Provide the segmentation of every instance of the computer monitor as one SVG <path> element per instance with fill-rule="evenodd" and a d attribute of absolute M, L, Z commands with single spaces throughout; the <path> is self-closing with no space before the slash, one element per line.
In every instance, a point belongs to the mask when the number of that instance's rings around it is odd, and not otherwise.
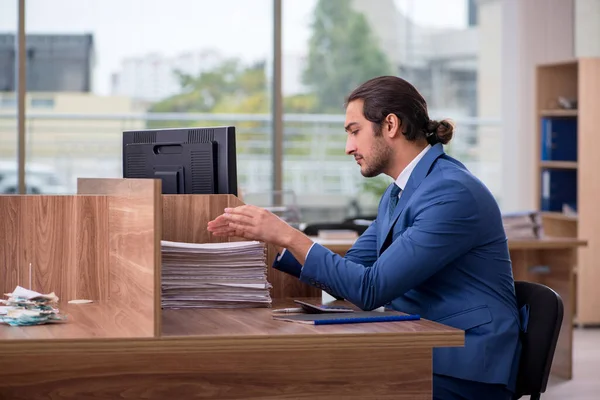
<path fill-rule="evenodd" d="M 139 178 L 162 179 L 162 194 L 232 194 L 237 196 L 237 176 L 235 130 L 232 125 L 222 127 L 200 127 L 136 130 L 123 132 L 123 145 L 122 149 L 124 178 Z"/>

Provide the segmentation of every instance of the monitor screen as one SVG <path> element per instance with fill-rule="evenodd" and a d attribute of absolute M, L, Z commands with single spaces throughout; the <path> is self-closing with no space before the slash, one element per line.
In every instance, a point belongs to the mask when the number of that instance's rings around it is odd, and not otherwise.
<path fill-rule="evenodd" d="M 237 177 L 235 127 L 231 126 L 222 127 L 200 127 L 136 130 L 123 132 L 123 178 L 134 178 L 162 179 L 162 194 L 232 194 L 237 196 Z"/>

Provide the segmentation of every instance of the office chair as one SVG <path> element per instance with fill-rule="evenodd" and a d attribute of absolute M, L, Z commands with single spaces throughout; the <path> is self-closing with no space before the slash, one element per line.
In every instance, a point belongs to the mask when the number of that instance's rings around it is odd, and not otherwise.
<path fill-rule="evenodd" d="M 377 215 L 356 215 L 356 216 L 349 218 L 347 218 L 342 222 L 347 223 L 353 223 L 356 221 L 374 221 L 377 217 Z"/>
<path fill-rule="evenodd" d="M 358 225 L 351 222 L 325 222 L 323 223 L 315 223 L 307 224 L 303 231 L 306 235 L 311 236 L 318 236 L 319 230 L 350 230 L 355 231 L 359 236 L 369 227 L 362 225 Z"/>
<path fill-rule="evenodd" d="M 530 395 L 531 400 L 537 400 L 541 398 L 541 393 L 545 392 L 563 318 L 564 309 L 562 300 L 556 292 L 548 287 L 537 283 L 516 281 L 515 286 L 518 305 L 519 309 L 525 305 L 529 306 L 529 317 L 526 332 L 522 334 L 522 350 L 517 379 L 516 392 L 513 399 L 518 399 L 525 395 Z"/>

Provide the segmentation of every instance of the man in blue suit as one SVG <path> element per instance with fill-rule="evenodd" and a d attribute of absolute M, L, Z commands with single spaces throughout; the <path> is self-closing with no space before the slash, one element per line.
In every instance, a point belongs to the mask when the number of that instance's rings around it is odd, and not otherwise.
<path fill-rule="evenodd" d="M 347 100 L 345 128 L 348 134 L 346 152 L 354 157 L 365 177 L 373 177 L 383 173 L 394 179 L 380 201 L 377 218 L 343 258 L 315 242 L 265 210 L 250 205 L 230 209 L 209 224 L 208 229 L 216 235 L 233 235 L 274 244 L 282 250 L 274 267 L 367 310 L 385 306 L 404 312 L 420 314 L 425 318 L 465 330 L 465 347 L 435 349 L 433 359 L 433 390 L 435 399 L 510 399 L 514 390 L 519 359 L 521 321 L 516 299 L 509 251 L 498 205 L 489 190 L 458 161 L 444 153 L 443 146 L 452 138 L 453 126 L 447 121 L 433 121 L 429 119 L 426 102 L 412 85 L 398 77 L 384 76 L 367 81 L 352 92 Z"/>

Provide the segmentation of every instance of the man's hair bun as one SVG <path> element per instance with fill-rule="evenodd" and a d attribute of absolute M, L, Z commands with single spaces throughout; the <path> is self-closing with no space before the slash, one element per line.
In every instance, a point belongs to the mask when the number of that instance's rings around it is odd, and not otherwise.
<path fill-rule="evenodd" d="M 452 123 L 448 120 L 445 119 L 441 121 L 430 120 L 425 130 L 427 139 L 430 144 L 434 144 L 439 143 L 446 144 L 452 139 L 454 127 Z"/>

